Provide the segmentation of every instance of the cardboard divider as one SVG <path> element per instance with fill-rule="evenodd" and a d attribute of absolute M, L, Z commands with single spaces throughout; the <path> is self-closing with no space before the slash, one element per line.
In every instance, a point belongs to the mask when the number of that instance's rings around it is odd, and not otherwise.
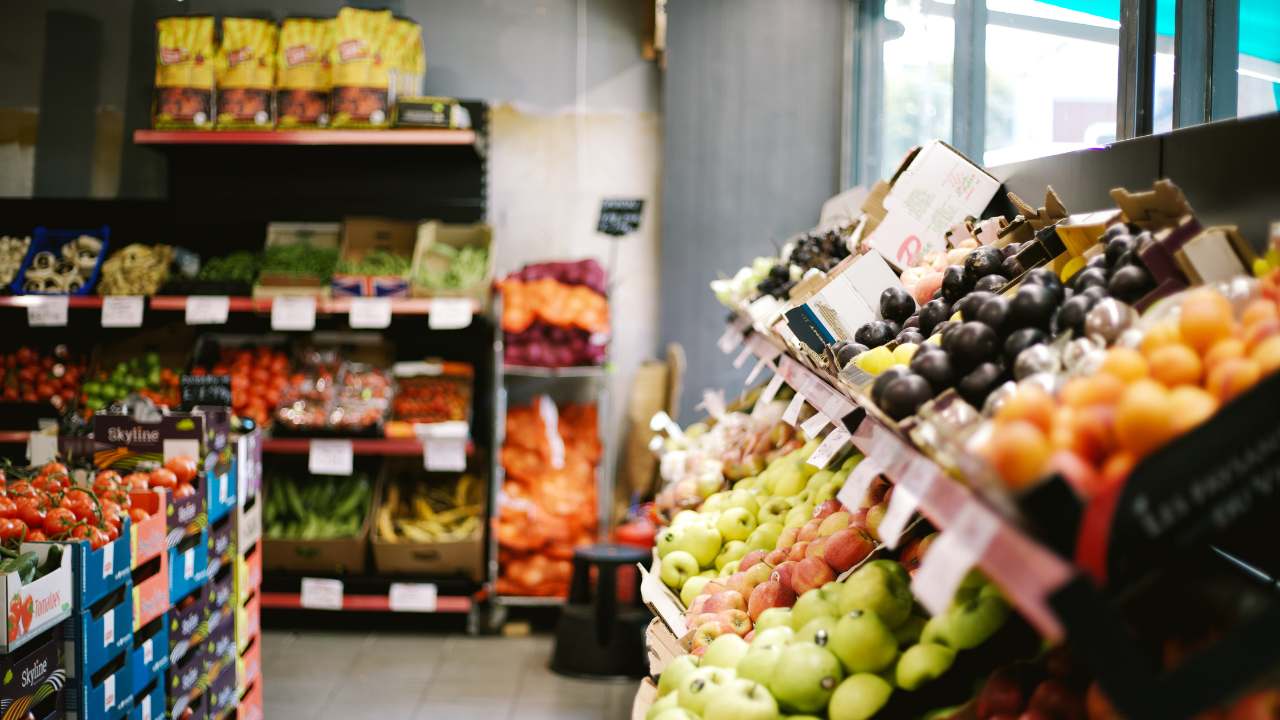
<path fill-rule="evenodd" d="M 25 585 L 17 571 L 0 575 L 0 585 L 5 607 L 18 610 L 8 613 L 0 613 L 0 640 L 0 652 L 11 653 L 46 630 L 69 618 L 73 612 L 73 559 L 64 545 L 50 543 L 23 543 L 20 548 L 21 552 L 34 552 L 41 564 L 47 561 L 48 555 L 56 547 L 61 556 L 58 568 Z M 16 625 L 9 619 L 10 614 L 16 616 Z"/>
<path fill-rule="evenodd" d="M 655 548 L 651 567 L 647 569 L 638 565 L 641 575 L 641 597 L 646 606 L 663 622 L 674 636 L 681 637 L 687 634 L 690 630 L 684 617 L 685 608 L 677 596 L 660 580 L 661 562 Z"/>

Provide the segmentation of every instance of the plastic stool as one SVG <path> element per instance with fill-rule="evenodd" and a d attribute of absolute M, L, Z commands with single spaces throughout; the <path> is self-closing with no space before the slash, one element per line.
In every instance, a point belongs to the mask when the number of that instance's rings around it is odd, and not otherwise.
<path fill-rule="evenodd" d="M 559 618 L 550 669 L 559 674 L 573 677 L 630 679 L 644 676 L 647 672 L 643 636 L 650 617 L 640 600 L 638 588 L 633 592 L 630 603 L 619 604 L 617 575 L 619 568 L 647 561 L 651 554 L 630 546 L 611 544 L 598 544 L 576 548 L 573 559 L 573 572 L 569 596 Z M 592 593 L 591 578 L 593 569 L 595 573 L 595 587 Z"/>

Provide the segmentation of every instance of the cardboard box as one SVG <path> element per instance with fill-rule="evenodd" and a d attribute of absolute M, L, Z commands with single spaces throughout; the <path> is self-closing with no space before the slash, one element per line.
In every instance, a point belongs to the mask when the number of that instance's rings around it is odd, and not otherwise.
<path fill-rule="evenodd" d="M 787 325 L 795 335 L 815 352 L 822 353 L 827 345 L 841 340 L 852 341 L 855 333 L 862 325 L 878 318 L 880 296 L 887 287 L 904 287 L 898 276 L 884 259 L 877 252 L 843 261 L 828 274 L 826 283 L 816 288 L 810 296 L 785 313 Z"/>
<path fill-rule="evenodd" d="M 238 604 L 243 605 L 254 595 L 261 585 L 262 575 L 262 554 L 261 543 L 250 547 L 244 554 L 237 555 L 235 574 L 235 590 Z"/>
<path fill-rule="evenodd" d="M 660 618 L 655 617 L 646 629 L 645 638 L 651 676 L 656 677 L 661 674 L 669 662 L 681 655 L 685 654 L 678 639 Z"/>
<path fill-rule="evenodd" d="M 208 567 L 208 529 L 202 529 L 196 534 L 186 536 L 175 546 L 168 550 L 170 598 L 176 603 L 180 599 L 185 597 L 204 584 Z"/>
<path fill-rule="evenodd" d="M 89 677 L 122 652 L 132 647 L 133 627 L 132 587 L 122 586 L 114 592 L 104 597 L 84 611 L 75 613 L 63 623 L 63 634 L 67 648 L 68 670 L 72 677 L 81 678 Z M 131 695 L 130 688 L 121 688 L 121 695 Z"/>
<path fill-rule="evenodd" d="M 430 221 L 419 224 L 417 234 L 411 271 L 413 297 L 461 297 L 474 299 L 485 307 L 489 299 L 495 260 L 492 244 L 492 228 L 485 224 L 463 225 L 447 224 L 436 221 Z M 487 251 L 488 266 L 483 278 L 470 287 L 456 290 L 433 289 L 418 284 L 417 277 L 428 269 L 442 269 L 448 266 L 448 261 L 431 251 L 431 246 L 438 242 L 459 249 L 466 247 L 482 247 Z"/>
<path fill-rule="evenodd" d="M 250 499 L 260 496 L 262 485 L 262 434 L 260 430 L 256 430 L 251 433 L 234 438 L 235 450 L 235 475 L 237 487 L 237 503 L 242 507 L 246 505 Z"/>
<path fill-rule="evenodd" d="M 237 482 L 232 474 L 234 469 L 235 446 L 229 441 L 230 423 L 230 409 L 223 407 L 198 406 L 192 411 L 205 416 L 206 452 L 215 457 L 205 474 L 206 480 L 206 503 L 209 522 L 215 522 L 226 516 L 236 505 Z"/>
<path fill-rule="evenodd" d="M 261 621 L 260 594 L 255 593 L 246 603 L 236 609 L 236 635 L 237 647 L 240 652 L 245 652 L 260 637 Z"/>
<path fill-rule="evenodd" d="M 142 492 L 129 492 L 131 506 L 148 511 L 150 517 L 138 523 L 131 523 L 128 531 L 130 551 L 130 567 L 136 569 L 153 559 L 162 556 L 167 547 L 167 495 L 163 492 L 153 490 Z"/>
<path fill-rule="evenodd" d="M 205 642 L 207 662 L 206 667 L 213 667 L 214 663 L 229 666 L 234 676 L 234 665 L 238 655 L 236 641 L 234 617 L 231 608 L 224 608 L 214 613 L 210 620 L 210 632 Z"/>
<path fill-rule="evenodd" d="M 392 542 L 382 539 L 376 530 L 370 532 L 375 567 L 379 572 L 437 576 L 460 575 L 479 581 L 483 578 L 484 564 L 484 534 L 478 528 L 470 537 L 453 542 L 414 543 L 406 541 Z M 408 491 L 404 488 L 420 483 L 430 483 L 430 475 L 423 476 L 420 461 L 397 462 L 389 460 L 383 463 L 383 473 L 375 487 L 375 501 L 370 513 L 375 518 L 386 499 L 387 488 L 393 483 L 400 484 L 402 495 Z"/>
<path fill-rule="evenodd" d="M 265 247 L 299 244 L 307 244 L 313 247 L 338 251 L 342 225 L 337 223 L 270 222 L 268 226 Z M 253 289 L 254 298 L 304 295 L 329 297 L 329 278 L 264 272 L 260 274 L 258 280 Z"/>
<path fill-rule="evenodd" d="M 376 482 L 373 489 L 375 502 L 369 502 L 369 510 L 356 536 L 344 538 L 309 540 L 264 537 L 260 544 L 262 548 L 261 565 L 268 571 L 277 570 L 328 573 L 361 573 L 366 569 L 370 530 L 378 489 Z"/>
<path fill-rule="evenodd" d="M 206 614 L 210 615 L 217 612 L 225 612 L 230 620 L 230 612 L 236 608 L 234 583 L 235 573 L 232 563 L 228 563 L 216 574 L 211 575 L 205 587 L 206 599 Z"/>
<path fill-rule="evenodd" d="M 168 618 L 162 615 L 135 631 L 132 639 L 130 658 L 132 686 L 131 693 L 136 696 L 145 692 L 147 686 L 158 680 L 163 688 L 163 671 L 169 666 L 169 633 Z"/>
<path fill-rule="evenodd" d="M 344 262 L 358 262 L 375 251 L 382 251 L 401 257 L 411 266 L 414 257 L 417 231 L 417 222 L 373 217 L 349 217 L 344 219 L 339 256 L 339 267 Z M 335 272 L 331 280 L 332 295 L 336 297 L 365 296 L 388 297 L 407 297 L 409 293 L 409 277 L 400 275 L 366 275 Z"/>
<path fill-rule="evenodd" d="M 212 577 L 217 575 L 224 566 L 229 569 L 233 561 L 235 550 L 235 542 L 236 514 L 229 514 L 221 520 L 213 523 L 209 530 L 208 550 L 209 564 L 208 576 Z M 229 585 L 231 573 L 227 573 Z"/>
<path fill-rule="evenodd" d="M 243 553 L 260 541 L 262 534 L 262 503 L 259 497 L 252 497 L 247 504 L 238 505 L 236 520 L 234 524 L 234 536 L 233 543 L 236 553 Z"/>
<path fill-rule="evenodd" d="M 193 718 L 204 718 L 203 694 L 199 692 L 198 685 L 204 673 L 205 649 L 202 643 L 190 648 L 186 654 L 175 661 L 171 660 L 170 666 L 166 671 L 166 691 L 170 717 L 178 718 L 187 707 L 193 707 Z"/>
<path fill-rule="evenodd" d="M 141 691 L 134 696 L 132 706 L 127 717 L 131 720 L 158 720 L 164 717 L 166 702 L 165 684 L 163 675 L 154 679 Z"/>
<path fill-rule="evenodd" d="M 134 614 L 133 625 L 135 632 L 164 614 L 169 609 L 171 602 L 169 580 L 168 552 L 163 552 L 135 570 L 132 577 L 133 610 Z"/>
<path fill-rule="evenodd" d="M 651 678 L 644 678 L 640 684 L 633 700 L 633 705 L 631 713 L 631 720 L 644 720 L 650 707 L 658 698 L 656 685 Z"/>
<path fill-rule="evenodd" d="M 209 636 L 207 596 L 203 587 L 176 601 L 168 613 L 169 633 L 168 631 L 169 645 L 167 649 L 171 665 L 175 664 L 193 648 L 202 645 L 204 639 Z"/>
<path fill-rule="evenodd" d="M 68 681 L 67 720 L 115 720 L 126 716 L 132 704 L 131 688 L 132 684 L 128 651 L 122 651 L 100 669 L 86 677 L 73 677 Z"/>
<path fill-rule="evenodd" d="M 208 712 L 210 718 L 223 718 L 233 711 L 239 700 L 236 681 L 236 664 L 232 658 L 226 658 L 218 667 L 209 684 L 209 688 L 206 694 L 209 705 Z"/>
<path fill-rule="evenodd" d="M 76 612 L 82 612 L 102 598 L 129 582 L 132 567 L 131 556 L 130 521 L 124 518 L 121 536 L 94 551 L 87 540 L 58 541 L 72 558 L 73 598 L 73 607 Z"/>
<path fill-rule="evenodd" d="M 255 637 L 250 642 L 247 648 L 238 653 L 236 664 L 237 686 L 242 693 L 256 683 L 261 676 L 261 641 Z"/>
<path fill-rule="evenodd" d="M 62 691 L 66 683 L 67 673 L 62 661 L 63 640 L 59 628 L 54 628 L 26 646 L 19 652 L 0 656 L 0 676 L 11 677 L 13 681 L 0 684 L 0 707 L 9 708 L 13 707 L 24 708 L 39 718 L 61 717 Z"/>
<path fill-rule="evenodd" d="M 242 691 L 240 703 L 236 711 L 236 720 L 264 720 L 264 708 L 262 686 L 261 679 Z"/>
<path fill-rule="evenodd" d="M 20 548 L 21 552 L 34 552 L 42 564 L 47 560 L 49 553 L 56 548 L 61 555 L 58 568 L 25 585 L 17 571 L 0 575 L 0 587 L 5 607 L 19 607 L 24 609 L 15 626 L 9 619 L 7 613 L 0 613 L 0 637 L 3 641 L 0 652 L 10 653 L 70 617 L 73 612 L 72 556 L 63 545 L 51 543 L 23 543 Z"/>

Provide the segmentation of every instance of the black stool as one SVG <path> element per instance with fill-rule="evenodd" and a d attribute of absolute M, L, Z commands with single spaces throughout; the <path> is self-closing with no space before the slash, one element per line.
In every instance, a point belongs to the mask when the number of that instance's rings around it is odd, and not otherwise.
<path fill-rule="evenodd" d="M 632 546 L 612 544 L 597 544 L 577 548 L 574 553 L 570 593 L 559 619 L 550 669 L 559 674 L 574 677 L 627 679 L 647 675 L 643 635 L 651 616 L 641 602 L 638 577 L 629 604 L 619 605 L 617 575 L 619 568 L 645 562 L 650 558 L 650 553 Z M 596 575 L 595 592 L 591 592 L 591 574 L 593 567 Z"/>

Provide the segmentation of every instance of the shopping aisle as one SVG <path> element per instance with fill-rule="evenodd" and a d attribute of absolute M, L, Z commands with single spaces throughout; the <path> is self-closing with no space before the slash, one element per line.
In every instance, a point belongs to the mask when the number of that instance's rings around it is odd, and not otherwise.
<path fill-rule="evenodd" d="M 546 668 L 554 640 L 549 635 L 526 638 L 477 638 L 465 636 L 265 631 L 264 636 L 265 716 L 274 720 L 319 720 L 360 717 L 466 720 L 470 718 L 538 720 L 624 720 L 629 717 L 637 683 L 588 682 L 562 678 Z"/>

